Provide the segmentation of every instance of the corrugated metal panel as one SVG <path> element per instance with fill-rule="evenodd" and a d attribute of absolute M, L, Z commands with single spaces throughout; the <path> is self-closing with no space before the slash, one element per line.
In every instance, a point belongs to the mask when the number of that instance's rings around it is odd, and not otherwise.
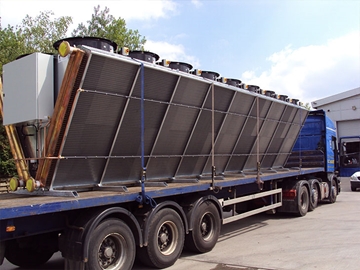
<path fill-rule="evenodd" d="M 145 162 L 148 180 L 162 180 L 174 177 L 193 177 L 211 173 L 212 161 L 212 136 L 214 136 L 214 146 L 215 164 L 217 173 L 223 173 L 256 170 L 258 160 L 262 169 L 283 166 L 290 153 L 291 149 L 306 116 L 304 109 L 294 105 L 241 89 L 149 63 L 144 63 L 145 99 L 144 103 L 145 151 Z M 89 58 L 81 89 L 77 95 L 67 126 L 65 139 L 60 154 L 65 158 L 58 160 L 52 183 L 54 189 L 85 187 L 101 184 L 111 184 L 132 185 L 138 183 L 141 175 L 140 110 L 140 88 L 139 61 L 122 56 L 109 54 L 98 50 L 86 49 Z M 214 108 L 212 108 L 212 83 L 214 87 Z M 212 134 L 212 121 L 214 125 L 214 134 Z"/>

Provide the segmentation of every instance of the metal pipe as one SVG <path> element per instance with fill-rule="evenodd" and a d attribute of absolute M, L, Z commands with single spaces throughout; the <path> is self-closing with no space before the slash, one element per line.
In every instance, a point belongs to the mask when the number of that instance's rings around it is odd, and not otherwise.
<path fill-rule="evenodd" d="M 8 141 L 12 141 L 12 147 L 14 148 L 14 152 L 16 157 L 18 160 L 19 165 L 22 172 L 22 179 L 26 181 L 29 177 L 28 168 L 24 159 L 25 158 L 19 141 L 17 132 L 16 128 L 12 125 L 9 125 L 8 128 L 9 132 L 8 137 L 11 139 Z"/>
<path fill-rule="evenodd" d="M 20 158 L 19 156 L 18 158 L 17 152 L 15 149 L 15 147 L 12 135 L 11 134 L 10 128 L 9 126 L 5 126 L 4 125 L 5 129 L 8 139 L 9 143 L 13 158 L 14 158 L 16 168 L 18 175 L 20 179 L 24 179 L 23 175 L 23 171 L 22 170 L 19 162 Z"/>

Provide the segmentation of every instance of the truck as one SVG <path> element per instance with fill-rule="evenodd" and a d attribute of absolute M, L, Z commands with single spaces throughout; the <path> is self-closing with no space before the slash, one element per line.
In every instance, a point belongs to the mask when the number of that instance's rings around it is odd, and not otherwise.
<path fill-rule="evenodd" d="M 340 152 L 339 150 L 340 156 L 339 154 L 340 160 L 340 170 L 339 168 L 340 173 L 339 176 L 342 177 L 349 177 L 353 174 L 358 171 L 360 171 L 360 136 L 343 136 L 339 138 Z"/>
<path fill-rule="evenodd" d="M 116 48 L 117 44 L 104 38 L 76 37 L 58 41 L 54 45 L 58 54 L 34 53 L 4 65 L 1 110 L 18 175 L 10 179 L 11 192 L 0 195 L 0 265 L 4 259 L 20 267 L 36 267 L 47 262 L 55 252 L 60 251 L 65 261 L 65 269 L 132 269 L 135 259 L 148 266 L 161 269 L 173 265 L 185 249 L 197 253 L 210 252 L 216 244 L 222 225 L 260 213 L 284 212 L 302 216 L 314 210 L 321 201 L 334 203 L 341 189 L 336 166 L 338 152 L 334 125 L 327 117 L 324 111 L 310 111 L 301 106 L 298 100 L 252 85 L 246 85 L 239 80 L 222 77 L 216 72 L 194 69 L 190 64 L 163 59 L 151 52 Z"/>

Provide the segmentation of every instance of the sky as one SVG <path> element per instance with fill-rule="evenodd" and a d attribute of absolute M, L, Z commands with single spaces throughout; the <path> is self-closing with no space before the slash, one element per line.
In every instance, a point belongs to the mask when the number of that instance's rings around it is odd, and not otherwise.
<path fill-rule="evenodd" d="M 255 84 L 266 90 L 271 90 L 307 103 L 356 88 L 360 87 L 360 0 L 149 0 L 145 1 L 137 0 L 89 1 L 81 0 L 63 1 L 57 0 L 40 1 L 26 0 L 0 0 L 0 14 L 2 27 L 19 25 L 26 15 L 36 17 L 42 11 L 50 10 L 54 12 L 53 18 L 70 15 L 73 19 L 72 29 L 76 28 L 78 23 L 89 21 L 96 5 L 100 5 L 102 11 L 107 6 L 112 16 L 125 19 L 128 28 L 139 31 L 146 39 L 145 49 L 158 54 L 161 59 L 185 62 L 198 69 L 219 72 L 223 77 L 239 79 L 246 84 Z"/>

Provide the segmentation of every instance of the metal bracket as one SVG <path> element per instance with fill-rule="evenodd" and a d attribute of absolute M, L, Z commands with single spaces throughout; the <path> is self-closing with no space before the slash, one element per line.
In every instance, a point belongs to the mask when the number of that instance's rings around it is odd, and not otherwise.
<path fill-rule="evenodd" d="M 213 180 L 211 179 L 218 180 L 223 180 L 226 178 L 222 175 L 219 175 L 212 177 L 212 175 L 208 175 L 202 176 L 204 175 L 199 175 L 198 174 L 197 179 L 202 180 Z"/>
<path fill-rule="evenodd" d="M 165 182 L 144 182 L 144 185 L 147 187 L 166 187 L 167 185 L 167 183 Z M 137 186 L 141 186 L 141 183 L 140 183 L 138 184 L 137 185 Z"/>
<path fill-rule="evenodd" d="M 99 185 L 95 187 L 94 186 L 93 190 L 98 191 L 115 191 L 124 192 L 128 192 L 128 190 L 126 186 L 107 185 Z"/>
<path fill-rule="evenodd" d="M 44 196 L 63 197 L 79 197 L 79 195 L 77 191 L 63 190 L 47 190 L 41 189 L 30 192 L 28 190 L 24 189 L 19 189 L 16 191 L 12 193 L 17 194 L 25 195 L 40 196 Z"/>
<path fill-rule="evenodd" d="M 170 178 L 169 181 L 171 183 L 198 183 L 199 181 L 198 179 L 194 178 L 195 179 L 187 178 Z"/>

